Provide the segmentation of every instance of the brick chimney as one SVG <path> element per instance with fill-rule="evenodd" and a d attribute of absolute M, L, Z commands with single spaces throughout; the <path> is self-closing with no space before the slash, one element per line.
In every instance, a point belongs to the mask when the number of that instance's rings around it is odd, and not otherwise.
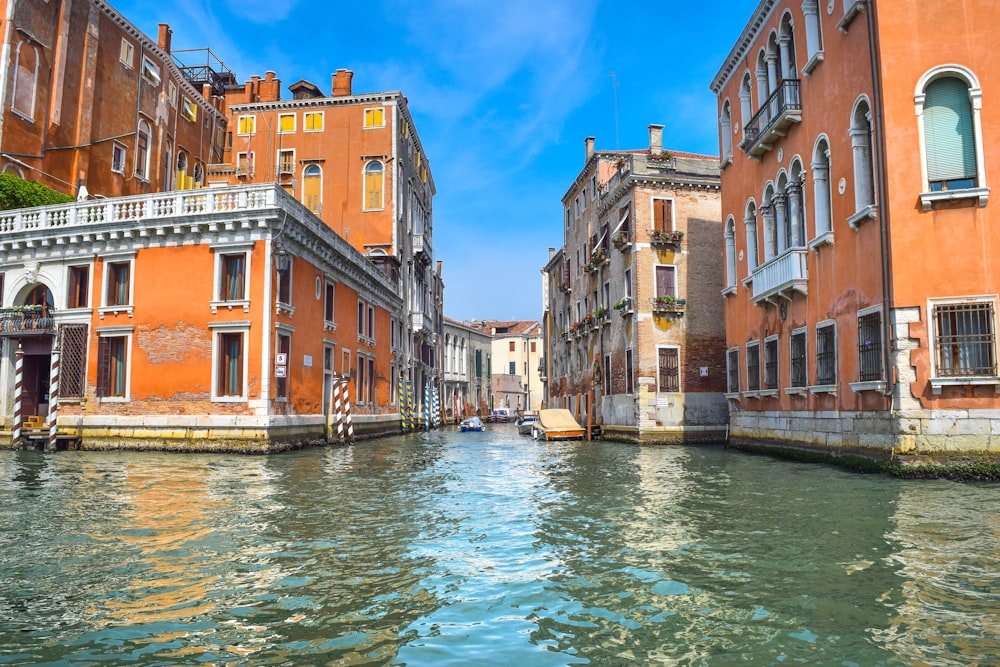
<path fill-rule="evenodd" d="M 353 72 L 346 69 L 338 69 L 334 74 L 332 80 L 332 96 L 348 96 L 352 95 L 352 84 Z"/>
<path fill-rule="evenodd" d="M 171 52 L 171 43 L 172 31 L 168 24 L 161 23 L 158 27 L 159 28 L 158 35 L 158 47 L 168 54 Z"/>
<path fill-rule="evenodd" d="M 586 150 L 585 155 L 585 162 L 589 161 L 594 154 L 595 150 L 595 137 L 586 137 L 585 142 L 585 146 Z"/>
<path fill-rule="evenodd" d="M 272 102 L 280 100 L 281 88 L 281 80 L 277 79 L 274 71 L 266 71 L 264 80 L 260 82 L 259 89 L 259 101 L 264 102 Z"/>
<path fill-rule="evenodd" d="M 649 148 L 651 156 L 659 156 L 663 155 L 662 138 L 663 125 L 650 124 L 648 127 L 649 133 Z"/>

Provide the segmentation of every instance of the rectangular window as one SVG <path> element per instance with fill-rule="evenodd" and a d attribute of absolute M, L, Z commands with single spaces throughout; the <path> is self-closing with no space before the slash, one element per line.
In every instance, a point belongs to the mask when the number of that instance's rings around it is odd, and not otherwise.
<path fill-rule="evenodd" d="M 198 116 L 197 112 L 198 108 L 195 102 L 186 97 L 182 97 L 182 116 L 189 121 L 196 122 Z"/>
<path fill-rule="evenodd" d="M 365 306 L 364 302 L 360 301 L 358 302 L 357 317 L 357 332 L 359 336 L 365 336 L 364 324 L 365 326 Z"/>
<path fill-rule="evenodd" d="M 605 354 L 603 361 L 603 392 L 606 397 L 612 394 L 611 354 Z"/>
<path fill-rule="evenodd" d="M 653 209 L 653 222 L 654 230 L 661 231 L 673 231 L 673 211 L 672 207 L 673 201 L 668 199 L 652 199 Z"/>
<path fill-rule="evenodd" d="M 141 73 L 143 80 L 152 85 L 157 86 L 159 85 L 161 79 L 159 66 L 153 62 L 147 57 L 143 55 Z"/>
<path fill-rule="evenodd" d="M 283 354 L 286 362 L 285 367 L 285 372 L 280 375 L 276 372 L 275 383 L 275 392 L 276 398 L 288 398 L 288 386 L 287 369 L 290 365 L 290 335 L 279 332 L 276 337 L 276 354 Z"/>
<path fill-rule="evenodd" d="M 250 115 L 248 116 L 240 116 L 238 119 L 238 134 L 242 136 L 252 135 L 255 134 L 255 116 Z"/>
<path fill-rule="evenodd" d="M 148 177 L 147 171 L 148 171 L 150 143 L 150 134 L 148 128 L 145 124 L 141 123 L 137 133 L 137 146 L 135 175 L 144 179 Z"/>
<path fill-rule="evenodd" d="M 760 391 L 760 357 L 759 342 L 747 343 L 746 352 L 747 382 L 747 391 Z"/>
<path fill-rule="evenodd" d="M 278 119 L 279 133 L 283 134 L 294 133 L 296 128 L 296 117 L 294 113 L 286 113 L 284 114 L 279 114 Z"/>
<path fill-rule="evenodd" d="M 366 109 L 364 113 L 364 128 L 383 127 L 384 125 L 384 109 L 380 108 L 373 108 L 371 109 Z"/>
<path fill-rule="evenodd" d="M 633 394 L 635 389 L 634 377 L 633 352 L 631 348 L 626 350 L 625 387 L 625 394 Z"/>
<path fill-rule="evenodd" d="M 108 280 L 106 295 L 106 304 L 110 306 L 120 306 L 130 304 L 129 293 L 129 284 L 130 262 L 121 262 L 119 263 L 109 263 L 107 272 Z"/>
<path fill-rule="evenodd" d="M 993 377 L 997 375 L 994 307 L 992 302 L 981 301 L 959 303 L 937 304 L 933 306 L 934 348 L 937 377 L 964 377 L 987 376 Z"/>
<path fill-rule="evenodd" d="M 169 102 L 171 106 L 176 108 L 177 102 L 177 85 L 172 81 L 168 81 L 168 96 Z"/>
<path fill-rule="evenodd" d="M 126 158 L 126 147 L 122 144 L 117 142 L 113 142 L 112 147 L 112 157 L 111 170 L 116 173 L 124 173 Z"/>
<path fill-rule="evenodd" d="M 882 366 L 882 333 L 881 310 L 876 310 L 863 314 L 859 314 L 858 321 L 858 337 L 859 381 L 864 382 L 880 381 L 883 377 Z"/>
<path fill-rule="evenodd" d="M 100 338 L 98 353 L 98 397 L 126 398 L 128 336 L 109 336 Z"/>
<path fill-rule="evenodd" d="M 335 320 L 334 304 L 335 284 L 328 281 L 325 285 L 324 308 L 324 318 L 326 322 L 333 323 Z"/>
<path fill-rule="evenodd" d="M 367 307 L 367 336 L 373 340 L 375 339 L 375 310 L 373 306 L 369 304 Z"/>
<path fill-rule="evenodd" d="M 245 296 L 246 262 L 246 253 L 235 254 L 223 255 L 221 259 L 221 274 L 219 300 L 224 301 L 244 300 Z"/>
<path fill-rule="evenodd" d="M 663 392 L 680 392 L 679 377 L 679 349 L 675 347 L 660 347 L 658 350 L 658 373 L 659 387 L 658 391 Z"/>
<path fill-rule="evenodd" d="M 60 352 L 60 365 L 59 396 L 60 400 L 71 398 L 83 398 L 86 386 L 86 373 L 88 324 L 64 324 L 60 326 L 61 334 L 59 338 Z"/>
<path fill-rule="evenodd" d="M 286 150 L 280 150 L 278 156 L 278 169 L 280 175 L 294 175 L 295 171 L 295 151 L 290 149 Z"/>
<path fill-rule="evenodd" d="M 366 391 L 367 387 L 366 376 L 366 360 L 364 356 L 358 353 L 357 360 L 357 368 L 356 389 L 358 402 L 363 404 L 367 402 L 367 398 Z"/>
<path fill-rule="evenodd" d="M 369 404 L 375 402 L 375 380 L 376 378 L 374 364 L 374 358 L 369 357 L 367 361 L 368 368 L 367 377 L 367 396 Z"/>
<path fill-rule="evenodd" d="M 134 48 L 133 44 L 123 38 L 121 43 L 120 54 L 120 61 L 128 67 L 132 67 Z"/>
<path fill-rule="evenodd" d="M 530 352 L 532 353 L 536 352 L 536 341 L 531 341 L 530 344 Z"/>
<path fill-rule="evenodd" d="M 817 383 L 821 386 L 836 384 L 836 362 L 835 329 L 833 323 L 817 327 L 816 343 Z"/>
<path fill-rule="evenodd" d="M 509 351 L 511 352 L 515 352 L 515 348 L 516 344 L 514 341 L 510 341 L 509 344 Z"/>
<path fill-rule="evenodd" d="M 626 269 L 624 272 L 624 291 L 626 297 L 632 297 L 632 269 Z"/>
<path fill-rule="evenodd" d="M 0 272 L 0 307 L 3 307 L 3 297 L 4 289 L 5 273 Z"/>
<path fill-rule="evenodd" d="M 89 306 L 89 266 L 73 266 L 68 268 L 68 281 L 67 308 L 85 308 Z"/>
<path fill-rule="evenodd" d="M 806 352 L 806 337 L 807 333 L 805 329 L 795 331 L 791 334 L 790 343 L 790 387 L 803 387 L 807 386 Z"/>
<path fill-rule="evenodd" d="M 764 344 L 764 369 L 765 389 L 777 389 L 778 385 L 778 370 L 779 365 L 778 354 L 778 341 L 777 337 L 773 337 L 766 340 Z"/>
<path fill-rule="evenodd" d="M 514 361 L 510 361 L 509 364 L 509 375 L 515 375 L 516 373 L 516 362 Z"/>
<path fill-rule="evenodd" d="M 292 286 L 292 259 L 290 258 L 287 266 L 283 269 L 277 268 L 278 288 L 278 303 L 291 304 Z"/>
<path fill-rule="evenodd" d="M 668 266 L 659 265 L 655 267 L 656 275 L 656 297 L 663 297 L 665 296 L 676 297 L 676 284 L 675 277 L 676 269 L 673 265 Z"/>
<path fill-rule="evenodd" d="M 217 385 L 216 394 L 220 397 L 242 397 L 244 393 L 243 388 L 243 346 L 244 334 L 239 332 L 218 333 Z"/>
<path fill-rule="evenodd" d="M 304 130 L 308 132 L 321 131 L 324 129 L 324 116 L 323 112 L 304 112 Z"/>
<path fill-rule="evenodd" d="M 237 152 L 236 176 L 245 176 L 249 174 L 251 166 L 251 159 L 246 152 Z"/>
<path fill-rule="evenodd" d="M 740 360 L 738 348 L 734 348 L 727 351 L 727 393 L 738 393 L 740 390 Z"/>

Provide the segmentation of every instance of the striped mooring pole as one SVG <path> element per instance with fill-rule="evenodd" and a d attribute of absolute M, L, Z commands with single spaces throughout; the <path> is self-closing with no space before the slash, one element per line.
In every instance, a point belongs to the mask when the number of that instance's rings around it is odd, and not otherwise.
<path fill-rule="evenodd" d="M 410 381 L 406 381 L 406 402 L 404 428 L 408 431 L 414 429 L 414 407 L 412 383 Z"/>
<path fill-rule="evenodd" d="M 342 386 L 344 407 L 344 417 L 346 429 L 346 438 L 345 442 L 353 442 L 354 438 L 354 433 L 352 421 L 351 406 L 349 395 L 349 383 L 345 380 Z"/>
<path fill-rule="evenodd" d="M 397 405 L 399 410 L 401 430 L 405 433 L 407 430 L 405 411 L 405 386 L 402 374 L 401 372 L 397 377 Z"/>
<path fill-rule="evenodd" d="M 432 426 L 432 411 L 430 385 L 425 383 L 424 396 L 424 407 L 425 429 L 430 430 Z"/>
<path fill-rule="evenodd" d="M 55 336 L 56 343 L 51 354 L 49 393 L 49 430 L 47 451 L 57 451 L 58 420 L 60 357 L 58 349 L 59 334 Z"/>
<path fill-rule="evenodd" d="M 332 382 L 332 388 L 331 386 L 333 405 L 333 413 L 336 424 L 336 440 L 340 443 L 343 439 L 343 426 L 342 387 L 343 381 L 335 378 Z"/>
<path fill-rule="evenodd" d="M 24 359 L 24 354 L 22 346 L 19 344 L 15 354 L 14 408 L 13 413 L 12 438 L 12 448 L 17 449 L 21 448 L 22 414 L 23 369 Z"/>

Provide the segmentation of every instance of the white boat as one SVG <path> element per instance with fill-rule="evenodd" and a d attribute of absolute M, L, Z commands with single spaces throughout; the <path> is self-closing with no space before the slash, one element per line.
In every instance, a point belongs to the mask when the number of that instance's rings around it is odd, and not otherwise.
<path fill-rule="evenodd" d="M 519 434 L 524 435 L 531 435 L 533 426 L 538 420 L 538 413 L 533 411 L 525 412 L 517 419 L 516 423 Z"/>
<path fill-rule="evenodd" d="M 474 416 L 462 420 L 459 425 L 461 431 L 483 431 L 483 424 L 481 420 L 478 416 Z"/>

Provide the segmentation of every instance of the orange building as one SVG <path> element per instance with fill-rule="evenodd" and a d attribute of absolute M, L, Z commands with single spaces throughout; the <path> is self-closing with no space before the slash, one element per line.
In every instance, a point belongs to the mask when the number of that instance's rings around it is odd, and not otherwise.
<path fill-rule="evenodd" d="M 0 169 L 73 195 L 96 194 L 107 197 L 157 192 L 203 183 L 207 164 L 221 161 L 227 121 L 221 110 L 224 85 L 234 80 L 231 73 L 203 68 L 186 69 L 171 57 L 171 30 L 161 24 L 157 41 L 151 40 L 106 2 L 95 0 L 71 2 L 24 2 L 0 0 L 0 30 L 3 34 L 0 61 Z"/>
<path fill-rule="evenodd" d="M 868 456 L 986 454 L 1000 446 L 1000 380 L 997 369 L 997 303 L 1000 286 L 1000 239 L 989 231 L 998 217 L 989 196 L 990 158 L 1000 146 L 1000 108 L 988 105 L 989 84 L 1000 58 L 990 47 L 990 29 L 1000 23 L 1000 5 L 979 0 L 945 3 L 761 0 L 711 85 L 720 112 L 725 259 L 724 283 L 731 441 L 738 445 L 816 448 L 833 453 L 859 452 Z"/>
<path fill-rule="evenodd" d="M 399 415 L 389 408 L 395 401 L 391 361 L 399 352 L 391 321 L 401 307 L 397 285 L 274 183 L 146 195 L 6 212 L 0 216 L 3 310 L 0 317 L 3 351 L 0 404 L 9 435 L 14 436 L 20 416 L 37 425 L 57 419 L 59 434 L 91 448 L 229 449 L 263 451 L 335 437 L 336 394 L 346 385 L 357 436 L 399 431 Z"/>

